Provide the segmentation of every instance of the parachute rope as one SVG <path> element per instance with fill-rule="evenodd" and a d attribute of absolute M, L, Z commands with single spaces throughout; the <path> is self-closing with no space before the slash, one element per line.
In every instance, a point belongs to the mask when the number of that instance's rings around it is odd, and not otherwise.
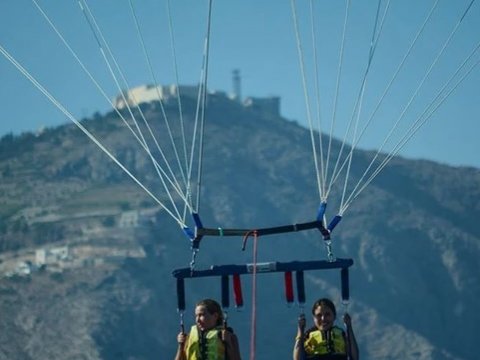
<path fill-rule="evenodd" d="M 384 100 L 391 87 L 394 83 L 405 63 L 411 52 L 424 30 L 438 4 L 439 0 L 436 0 L 430 11 L 410 45 L 407 51 L 403 57 L 400 63 L 396 69 L 392 77 L 383 92 L 372 113 L 369 117 L 356 140 L 354 141 L 348 154 L 344 160 L 340 168 L 337 172 L 334 171 L 335 175 L 332 179 L 332 185 L 336 180 L 340 173 L 346 164 L 348 159 L 353 156 L 353 152 L 359 142 L 363 136 L 365 132 L 371 123 Z"/>
<path fill-rule="evenodd" d="M 203 89 L 203 93 L 199 92 L 201 95 L 202 107 L 200 125 L 200 136 L 198 156 L 197 185 L 195 211 L 198 213 L 200 209 L 201 189 L 203 163 L 204 137 L 205 129 L 207 98 L 208 71 L 209 65 L 209 56 L 210 42 L 211 30 L 212 8 L 213 0 L 209 0 L 208 5 L 207 27 L 204 45 L 204 59 L 203 63 L 204 67 L 202 72 L 203 74 L 203 80 L 200 88 Z"/>
<path fill-rule="evenodd" d="M 149 149 L 148 145 L 139 126 L 119 83 L 116 75 L 106 54 L 104 49 L 106 49 L 126 87 L 130 88 L 122 70 L 121 69 L 106 40 L 94 16 L 85 0 L 79 0 L 78 2 L 89 26 L 96 40 L 101 52 L 103 58 L 118 89 L 121 93 L 131 117 L 144 144 Z M 144 123 L 156 145 L 171 175 L 172 179 L 175 184 L 175 189 L 179 189 L 181 188 L 171 167 L 163 151 L 159 145 L 147 120 L 134 96 L 132 96 L 133 101 Z M 153 155 L 150 155 L 155 168 L 177 215 L 180 218 L 180 214 L 169 190 L 162 176 L 160 173 L 155 161 L 153 161 Z M 173 140 L 164 109 L 162 104 L 161 106 L 162 111 L 171 139 Z M 151 154 L 150 149 L 146 153 Z M 172 145 L 175 149 L 175 144 Z"/>
<path fill-rule="evenodd" d="M 351 124 L 356 112 L 357 114 L 355 123 L 352 143 L 355 143 L 362 108 L 363 100 L 367 83 L 367 79 L 370 69 L 377 44 L 390 4 L 390 0 L 388 2 L 380 25 L 380 29 L 377 36 L 377 28 L 380 10 L 381 0 L 378 3 L 378 4 L 370 46 L 368 61 L 363 77 L 361 88 L 355 104 L 350 122 Z M 340 205 L 340 209 L 344 202 L 348 183 L 353 156 L 350 156 L 348 160 L 348 164 L 346 172 Z M 340 159 L 341 153 L 344 147 L 345 141 L 344 141 L 335 165 L 335 168 L 338 164 L 338 160 Z M 352 146 L 352 152 L 353 150 L 353 144 Z"/>
<path fill-rule="evenodd" d="M 330 125 L 330 129 L 328 145 L 326 163 L 326 167 L 325 171 L 326 175 L 326 179 L 328 179 L 329 167 L 329 162 L 330 158 L 331 148 L 333 137 L 333 131 L 335 127 L 337 109 L 338 101 L 338 97 L 340 89 L 340 81 L 343 67 L 344 55 L 344 51 L 346 39 L 346 31 L 348 22 L 350 5 L 350 0 L 347 0 L 346 4 L 342 35 L 341 45 L 338 65 L 336 81 L 334 97 L 333 109 L 332 118 Z"/>
<path fill-rule="evenodd" d="M 183 110 L 181 96 L 179 77 L 177 56 L 176 51 L 176 43 L 174 33 L 172 15 L 170 3 L 170 0 L 166 0 L 166 6 L 168 23 L 170 40 L 170 45 L 172 56 L 172 60 L 175 80 L 178 111 L 179 116 L 182 141 L 184 155 L 185 167 L 187 173 L 186 186 L 186 197 L 192 210 L 191 202 L 191 198 L 190 194 L 191 188 L 190 179 L 188 175 L 189 171 L 189 165 L 187 145 L 186 140 L 185 125 L 183 115 Z M 189 206 L 185 203 L 183 213 L 183 219 L 185 219 L 187 210 Z"/>
<path fill-rule="evenodd" d="M 315 11 L 313 3 L 313 0 L 310 0 L 310 14 L 311 32 L 312 42 L 314 69 L 314 84 L 316 104 L 316 115 L 318 131 L 319 144 L 320 166 L 321 202 L 324 201 L 326 202 L 327 195 L 326 194 L 326 186 L 324 156 L 323 150 L 322 127 L 320 92 L 319 84 L 318 61 L 318 57 L 316 33 L 315 24 L 316 24 L 315 17 Z M 313 149 L 314 153 L 316 154 L 316 149 Z M 313 128 L 311 128 L 311 132 L 313 132 Z"/>
<path fill-rule="evenodd" d="M 46 13 L 36 0 L 32 0 L 37 9 L 73 57 L 80 66 L 89 79 L 90 79 L 97 89 L 107 101 L 118 116 L 129 130 L 140 145 L 145 151 L 154 163 L 155 168 L 158 173 L 159 170 L 170 185 L 185 202 L 186 198 L 183 193 L 175 183 L 171 179 L 153 156 L 150 150 L 147 146 L 144 139 L 139 137 L 139 136 L 131 126 L 122 114 L 109 98 L 105 91 L 82 61 Z M 125 103 L 126 101 L 123 91 L 122 90 L 121 94 Z M 163 183 L 164 188 L 168 191 L 169 188 Z M 134 114 L 130 111 L 131 117 Z"/>
<path fill-rule="evenodd" d="M 353 200 L 357 198 L 359 194 L 363 191 L 388 163 L 418 131 L 436 111 L 467 77 L 480 63 L 480 59 L 477 60 L 464 74 L 446 94 L 441 97 L 441 93 L 450 83 L 453 79 L 465 66 L 467 62 L 480 48 L 480 42 L 479 42 L 468 58 L 463 63 L 440 91 L 435 98 L 411 126 L 394 148 L 384 159 L 368 179 L 361 187 L 360 189 L 352 193 L 341 211 L 342 215 L 350 205 Z M 440 99 L 436 105 L 432 105 L 439 99 Z M 363 181 L 364 176 L 362 178 Z"/>
<path fill-rule="evenodd" d="M 180 226 L 185 226 L 180 218 L 178 217 L 164 205 L 162 201 L 155 196 L 149 189 L 126 168 L 110 151 L 97 140 L 95 136 L 88 131 L 56 98 L 52 95 L 12 56 L 10 54 L 1 44 L 0 47 L 0 53 L 26 77 L 38 90 L 44 94 L 50 102 L 54 105 L 63 113 L 94 143 L 113 161 L 158 204 L 174 219 L 175 219 Z"/>
<path fill-rule="evenodd" d="M 451 41 L 451 40 L 470 9 L 474 0 L 472 1 L 468 6 L 450 34 L 442 46 L 439 52 L 429 67 L 427 71 L 404 108 L 380 146 L 375 155 L 351 194 L 353 195 L 358 186 L 364 178 L 388 141 L 391 137 L 408 110 L 435 66 L 447 48 Z M 399 144 L 405 139 L 410 139 L 416 131 L 410 136 L 407 134 L 412 130 L 407 130 L 407 132 L 397 145 L 402 147 L 404 146 Z M 345 211 L 346 207 L 342 204 L 340 212 L 342 215 Z M 398 153 L 398 151 L 393 150 L 394 154 Z M 351 196 L 348 198 L 352 199 L 355 198 Z M 381 170 L 385 167 L 381 165 Z M 460 67 L 461 67 L 466 63 L 464 62 Z M 413 124 L 410 129 L 416 125 Z M 428 106 L 426 110 L 428 112 Z M 446 83 L 450 82 L 450 80 Z"/>
<path fill-rule="evenodd" d="M 309 93 L 307 87 L 306 74 L 305 69 L 303 52 L 302 48 L 302 44 L 299 31 L 298 21 L 295 3 L 295 0 L 291 0 L 292 18 L 293 16 L 294 27 L 296 38 L 297 50 L 299 61 L 303 87 L 306 109 L 306 113 L 309 125 L 313 159 L 314 161 L 315 171 L 317 182 L 319 196 L 321 201 L 323 201 L 322 182 L 320 177 L 320 173 L 318 167 L 318 163 L 316 147 L 312 118 L 310 106 Z"/>
<path fill-rule="evenodd" d="M 326 157 L 324 157 L 321 132 L 320 105 L 320 94 L 318 82 L 318 64 L 313 3 L 310 2 L 311 31 L 315 80 L 314 86 L 317 103 L 317 118 L 320 149 L 318 150 L 314 141 L 312 141 L 317 179 L 317 183 L 321 184 L 321 199 L 326 202 L 334 184 L 343 170 L 345 170 L 338 215 L 342 216 L 353 200 L 365 187 L 361 185 L 371 171 L 373 165 L 383 149 L 389 141 L 417 97 L 439 60 L 444 54 L 455 34 L 471 8 L 475 0 L 471 0 L 461 15 L 457 23 L 414 91 L 390 130 L 384 138 L 374 158 L 352 190 L 348 190 L 354 152 L 357 145 L 374 118 L 383 102 L 411 54 L 420 37 L 423 33 L 437 7 L 439 0 L 435 1 L 421 25 L 375 106 L 366 123 L 360 127 L 360 120 L 363 116 L 362 107 L 364 96 L 366 92 L 368 76 L 373 57 L 385 23 L 386 16 L 390 7 L 390 1 L 384 6 L 384 12 L 379 23 L 381 0 L 379 0 L 372 37 L 368 61 L 358 95 L 353 110 L 331 177 L 329 177 L 333 129 L 337 118 L 338 98 L 340 91 L 340 81 L 342 73 L 347 24 L 349 15 L 350 1 L 346 0 L 346 4 L 334 95 L 333 110 L 328 147 Z M 301 40 L 299 34 L 298 19 L 294 0 L 291 0 L 296 40 L 306 107 L 307 118 L 312 134 L 313 132 L 311 118 L 310 100 L 306 82 L 306 75 Z M 434 104 L 443 96 L 444 91 L 442 90 L 394 148 L 391 152 L 393 157 L 403 147 L 440 105 L 452 91 L 443 97 L 437 105 Z M 346 155 L 342 160 L 342 155 L 349 136 L 351 137 L 351 147 Z M 383 162 L 374 172 L 373 177 L 369 177 L 368 184 L 387 164 Z M 320 160 L 316 158 L 316 151 L 320 152 Z M 387 155 L 386 159 L 387 163 L 392 157 Z"/>
<path fill-rule="evenodd" d="M 157 93 L 158 101 L 159 102 L 170 140 L 178 166 L 180 172 L 184 183 L 185 188 L 187 188 L 187 182 L 185 173 L 184 168 L 181 163 L 179 154 L 177 148 L 177 146 L 174 140 L 173 135 L 169 121 L 165 111 L 161 95 L 159 89 L 159 83 L 153 69 L 152 63 L 148 52 L 145 44 L 144 37 L 142 33 L 138 19 L 133 5 L 132 0 L 129 1 L 132 17 L 134 21 L 137 32 L 138 38 L 141 45 L 144 56 Z M 160 149 L 160 146 L 150 127 L 147 125 L 148 130 L 151 134 L 152 138 L 155 142 L 156 146 Z M 185 145 L 185 139 L 183 134 L 182 140 Z M 183 119 L 180 114 L 180 122 L 181 124 Z"/>

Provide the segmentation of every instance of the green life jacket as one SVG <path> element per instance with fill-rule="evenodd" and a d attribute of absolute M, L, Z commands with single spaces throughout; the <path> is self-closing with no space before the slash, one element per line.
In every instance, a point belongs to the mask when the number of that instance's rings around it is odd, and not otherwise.
<path fill-rule="evenodd" d="M 345 355 L 346 359 L 347 351 L 346 340 L 344 331 L 340 328 L 335 326 L 327 331 L 321 331 L 317 329 L 307 333 L 307 337 L 304 343 L 304 347 L 307 359 L 314 358 L 325 358 L 321 355 Z"/>
<path fill-rule="evenodd" d="M 210 330 L 202 332 L 198 330 L 197 326 L 192 326 L 191 330 L 189 334 L 186 349 L 187 360 L 225 360 L 225 347 L 221 339 L 221 327 L 214 328 Z"/>

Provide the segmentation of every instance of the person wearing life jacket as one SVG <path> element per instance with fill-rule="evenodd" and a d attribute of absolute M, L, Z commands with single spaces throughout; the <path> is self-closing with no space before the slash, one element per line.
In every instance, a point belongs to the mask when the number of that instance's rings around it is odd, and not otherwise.
<path fill-rule="evenodd" d="M 315 325 L 305 332 L 306 321 L 304 316 L 299 317 L 298 326 L 293 355 L 293 360 L 359 360 L 359 352 L 352 326 L 350 317 L 347 312 L 344 317 L 344 322 L 346 326 L 346 332 L 341 328 L 335 325 L 336 313 L 335 306 L 331 300 L 323 298 L 316 301 L 312 308 L 313 319 Z"/>
<path fill-rule="evenodd" d="M 222 309 L 218 303 L 211 299 L 205 299 L 197 303 L 195 310 L 195 324 L 191 329 L 188 335 L 181 331 L 177 337 L 178 347 L 175 360 L 241 360 L 238 342 L 238 340 L 232 329 L 225 327 Z"/>

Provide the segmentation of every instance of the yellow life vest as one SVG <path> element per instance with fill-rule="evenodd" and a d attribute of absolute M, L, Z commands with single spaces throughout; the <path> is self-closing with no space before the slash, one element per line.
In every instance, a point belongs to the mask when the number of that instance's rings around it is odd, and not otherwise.
<path fill-rule="evenodd" d="M 192 326 L 186 346 L 186 350 L 187 360 L 225 360 L 225 347 L 221 339 L 220 334 L 221 328 L 216 328 L 203 332 L 199 332 L 197 326 Z"/>
<path fill-rule="evenodd" d="M 309 333 L 304 343 L 304 347 L 307 357 L 315 355 L 338 354 L 347 354 L 345 338 L 344 331 L 340 328 L 335 326 L 328 331 L 323 332 L 319 330 L 315 330 Z"/>

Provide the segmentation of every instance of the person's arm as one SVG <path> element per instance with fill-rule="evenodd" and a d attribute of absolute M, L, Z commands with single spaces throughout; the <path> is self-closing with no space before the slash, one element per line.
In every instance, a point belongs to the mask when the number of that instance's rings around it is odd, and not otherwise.
<path fill-rule="evenodd" d="M 241 360 L 239 345 L 237 336 L 233 333 L 227 330 L 223 330 L 222 333 L 222 338 L 224 342 L 224 344 L 226 348 L 226 354 L 228 359 L 231 360 Z"/>
<path fill-rule="evenodd" d="M 185 333 L 181 332 L 177 335 L 177 339 L 178 345 L 177 352 L 175 356 L 175 360 L 187 360 L 186 358 L 185 347 L 187 340 L 188 336 Z"/>
<path fill-rule="evenodd" d="M 300 315 L 298 320 L 297 335 L 296 335 L 294 347 L 293 352 L 293 360 L 300 360 L 302 357 L 303 352 L 304 354 L 304 348 L 303 344 L 305 339 L 304 338 L 304 333 L 306 322 L 304 315 L 302 315 L 304 314 Z"/>
<path fill-rule="evenodd" d="M 347 348 L 349 351 L 349 355 L 350 353 L 351 360 L 359 360 L 359 351 L 358 346 L 356 340 L 351 322 L 351 318 L 349 314 L 347 312 L 344 316 L 344 322 L 346 326 L 347 332 Z"/>

